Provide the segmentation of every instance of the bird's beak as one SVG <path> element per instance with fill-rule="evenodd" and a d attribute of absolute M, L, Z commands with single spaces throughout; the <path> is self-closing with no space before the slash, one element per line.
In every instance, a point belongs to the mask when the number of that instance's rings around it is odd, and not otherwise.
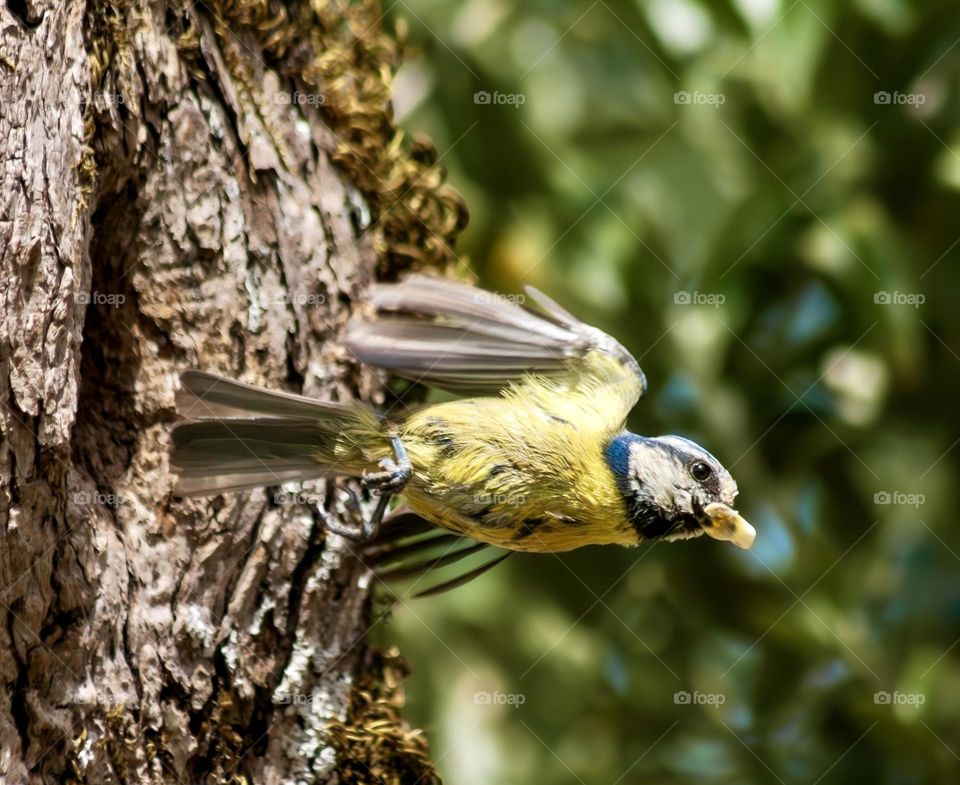
<path fill-rule="evenodd" d="M 752 525 L 741 516 L 737 511 L 722 503 L 717 502 L 706 505 L 703 509 L 704 515 L 699 522 L 707 535 L 715 539 L 723 541 L 729 541 L 743 549 L 751 549 L 756 537 L 756 531 Z"/>

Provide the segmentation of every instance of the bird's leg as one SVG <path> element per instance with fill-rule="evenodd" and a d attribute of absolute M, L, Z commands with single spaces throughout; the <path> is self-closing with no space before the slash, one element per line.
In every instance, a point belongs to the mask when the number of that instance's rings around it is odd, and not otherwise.
<path fill-rule="evenodd" d="M 404 447 L 398 436 L 393 435 L 389 437 L 395 457 L 382 459 L 379 464 L 382 471 L 364 475 L 360 483 L 378 495 L 378 501 L 373 513 L 368 519 L 363 519 L 356 493 L 350 488 L 344 488 L 347 498 L 345 505 L 354 517 L 361 519 L 360 529 L 346 527 L 334 521 L 330 515 L 322 511 L 325 529 L 354 542 L 363 542 L 376 538 L 391 497 L 402 489 L 412 474 L 412 467 Z"/>
<path fill-rule="evenodd" d="M 356 494 L 351 487 L 342 488 L 347 498 L 342 503 L 343 507 L 350 513 L 351 518 L 360 521 L 360 528 L 355 528 L 344 526 L 334 520 L 333 516 L 328 512 L 318 505 L 317 510 L 323 521 L 324 528 L 328 531 L 343 537 L 351 542 L 358 543 L 366 540 L 365 527 L 360 506 Z"/>
<path fill-rule="evenodd" d="M 381 459 L 378 464 L 383 471 L 365 474 L 361 481 L 363 486 L 381 494 L 391 494 L 400 492 L 412 474 L 412 467 L 404 446 L 398 436 L 390 435 L 390 441 L 395 457 Z"/>
<path fill-rule="evenodd" d="M 363 486 L 370 489 L 379 495 L 378 503 L 371 518 L 363 522 L 364 539 L 371 539 L 377 536 L 382 520 L 392 496 L 402 490 L 412 475 L 412 466 L 404 446 L 399 437 L 391 434 L 390 441 L 395 457 L 382 459 L 379 464 L 383 471 L 364 475 L 361 481 Z"/>

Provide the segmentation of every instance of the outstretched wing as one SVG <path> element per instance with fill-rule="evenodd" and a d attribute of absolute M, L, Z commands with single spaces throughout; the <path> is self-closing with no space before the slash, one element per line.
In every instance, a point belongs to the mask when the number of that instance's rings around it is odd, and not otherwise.
<path fill-rule="evenodd" d="M 646 380 L 637 362 L 621 344 L 595 327 L 584 324 L 538 290 L 527 286 L 527 297 L 537 308 L 516 302 L 523 299 L 499 295 L 458 282 L 417 275 L 397 284 L 374 285 L 371 296 L 376 312 L 372 319 L 351 321 L 346 332 L 346 346 L 360 360 L 406 378 L 462 394 L 490 394 L 522 381 L 529 374 L 574 380 L 589 387 L 606 387 L 624 409 L 612 415 L 622 420 L 646 389 Z"/>

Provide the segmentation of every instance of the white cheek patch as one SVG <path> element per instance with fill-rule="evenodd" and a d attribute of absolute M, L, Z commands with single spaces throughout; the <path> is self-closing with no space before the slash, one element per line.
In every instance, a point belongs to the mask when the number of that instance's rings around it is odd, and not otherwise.
<path fill-rule="evenodd" d="M 686 508 L 690 506 L 690 490 L 680 485 L 685 475 L 684 465 L 668 451 L 640 442 L 636 442 L 630 446 L 631 485 L 638 494 L 651 500 L 662 509 Z"/>

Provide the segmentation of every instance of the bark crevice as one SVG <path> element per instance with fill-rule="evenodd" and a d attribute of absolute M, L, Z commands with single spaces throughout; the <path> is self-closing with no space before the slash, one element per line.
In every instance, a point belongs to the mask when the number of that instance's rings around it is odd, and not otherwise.
<path fill-rule="evenodd" d="M 377 25 L 382 10 L 373 2 L 286 3 L 286 16 L 274 0 L 189 4 L 158 0 L 68 0 L 37 12 L 33 3 L 10 0 L 0 8 L 0 137 L 10 140 L 0 155 L 0 601 L 7 618 L 0 628 L 0 773 L 13 783 L 353 782 L 345 758 L 374 765 L 388 779 L 401 770 L 432 778 L 425 743 L 398 719 L 397 664 L 373 656 L 362 642 L 371 610 L 363 568 L 340 539 L 324 536 L 313 500 L 255 492 L 215 500 L 173 501 L 167 456 L 177 374 L 191 366 L 332 399 L 382 397 L 376 376 L 349 362 L 336 335 L 371 280 L 415 265 L 448 263 L 466 211 L 423 149 L 406 144 L 390 119 L 388 72 L 397 64 L 398 44 Z M 400 743 L 386 759 L 379 743 L 341 745 L 343 734 L 361 741 L 383 727 Z M 323 107 L 279 102 L 283 87 L 323 95 Z M 374 704 L 357 699 L 356 690 L 393 696 Z M 366 725 L 375 704 L 379 724 Z"/>

